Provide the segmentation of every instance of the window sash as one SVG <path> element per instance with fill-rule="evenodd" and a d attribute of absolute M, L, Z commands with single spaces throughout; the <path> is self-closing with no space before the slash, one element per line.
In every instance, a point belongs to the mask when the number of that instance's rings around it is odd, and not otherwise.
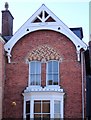
<path fill-rule="evenodd" d="M 50 101 L 48 100 L 40 100 L 36 101 L 35 99 L 34 104 L 34 118 L 50 118 Z"/>
<path fill-rule="evenodd" d="M 54 102 L 54 118 L 60 118 L 61 116 L 61 102 L 56 100 Z"/>
<path fill-rule="evenodd" d="M 40 84 L 41 78 L 41 74 L 30 74 L 30 79 L 31 77 L 30 82 L 30 84 L 33 85 L 40 85 L 41 83 Z"/>
<path fill-rule="evenodd" d="M 55 60 L 50 60 L 52 61 L 48 61 L 47 66 L 46 79 L 47 77 L 47 85 L 58 85 L 59 83 L 59 62 Z M 56 66 L 55 67 L 55 65 L 56 65 Z"/>
<path fill-rule="evenodd" d="M 30 80 L 29 85 L 40 85 L 41 83 L 41 62 L 39 61 L 31 61 L 29 64 L 29 82 Z"/>

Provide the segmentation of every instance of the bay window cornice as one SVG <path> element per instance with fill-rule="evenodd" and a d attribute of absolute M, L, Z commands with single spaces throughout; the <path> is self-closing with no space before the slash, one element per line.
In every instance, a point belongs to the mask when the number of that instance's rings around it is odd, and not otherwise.
<path fill-rule="evenodd" d="M 58 85 L 54 86 L 56 85 L 51 85 L 53 86 L 45 86 L 44 88 L 40 86 L 32 86 L 28 87 L 25 89 L 23 94 L 33 92 L 62 92 L 63 93 L 64 92 L 63 88 L 62 88 Z"/>

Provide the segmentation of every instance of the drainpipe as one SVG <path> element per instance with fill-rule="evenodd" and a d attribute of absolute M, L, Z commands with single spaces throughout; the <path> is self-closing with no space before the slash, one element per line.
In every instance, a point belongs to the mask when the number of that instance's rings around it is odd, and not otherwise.
<path fill-rule="evenodd" d="M 84 86 L 84 63 L 85 63 L 84 59 L 85 61 L 84 56 L 84 52 L 85 51 L 81 52 L 81 62 L 82 74 L 82 120 L 84 120 L 84 99 L 85 101 L 84 96 L 84 89 L 85 91 Z"/>

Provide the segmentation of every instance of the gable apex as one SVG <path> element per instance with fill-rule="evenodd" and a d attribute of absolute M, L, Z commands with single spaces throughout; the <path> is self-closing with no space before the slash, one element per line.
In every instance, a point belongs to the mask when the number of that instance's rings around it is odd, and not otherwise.
<path fill-rule="evenodd" d="M 39 25 L 49 24 L 51 24 L 51 23 L 55 25 L 57 22 L 60 22 L 60 19 L 50 10 L 44 5 L 46 4 L 42 4 L 40 8 L 26 21 L 24 25 L 27 24 L 31 23 L 31 25 L 32 27 L 35 23 L 37 26 L 37 22 Z M 43 23 L 44 23 L 45 24 L 43 24 Z"/>
<path fill-rule="evenodd" d="M 39 30 L 52 30 L 63 34 L 69 38 L 75 46 L 78 52 L 82 47 L 85 51 L 87 49 L 87 45 L 74 34 L 68 27 L 68 26 L 63 23 L 54 13 L 45 6 L 45 4 L 42 4 L 40 8 L 24 23 L 18 30 L 10 40 L 6 43 L 4 47 L 5 49 L 5 51 L 7 51 L 9 56 L 11 56 L 11 53 L 12 49 L 14 46 L 20 39 L 21 38 L 26 35 L 32 32 Z"/>
<path fill-rule="evenodd" d="M 32 23 L 45 22 L 56 22 L 55 18 L 53 18 L 49 12 L 48 8 L 43 4 L 42 5 L 40 8 L 40 10 L 36 11 L 35 15 L 33 16 L 34 20 L 30 22 Z M 38 13 L 37 14 L 37 12 L 38 12 Z"/>

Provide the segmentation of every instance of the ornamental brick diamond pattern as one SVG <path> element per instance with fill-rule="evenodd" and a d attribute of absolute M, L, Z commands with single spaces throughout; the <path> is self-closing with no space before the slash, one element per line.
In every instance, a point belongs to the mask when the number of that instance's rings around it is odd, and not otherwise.
<path fill-rule="evenodd" d="M 29 61 L 35 60 L 44 61 L 45 60 L 46 61 L 55 59 L 56 60 L 60 60 L 61 59 L 60 55 L 56 52 L 57 51 L 47 45 L 44 46 L 41 46 L 36 49 L 35 49 L 29 54 L 29 58 L 28 56 Z"/>

